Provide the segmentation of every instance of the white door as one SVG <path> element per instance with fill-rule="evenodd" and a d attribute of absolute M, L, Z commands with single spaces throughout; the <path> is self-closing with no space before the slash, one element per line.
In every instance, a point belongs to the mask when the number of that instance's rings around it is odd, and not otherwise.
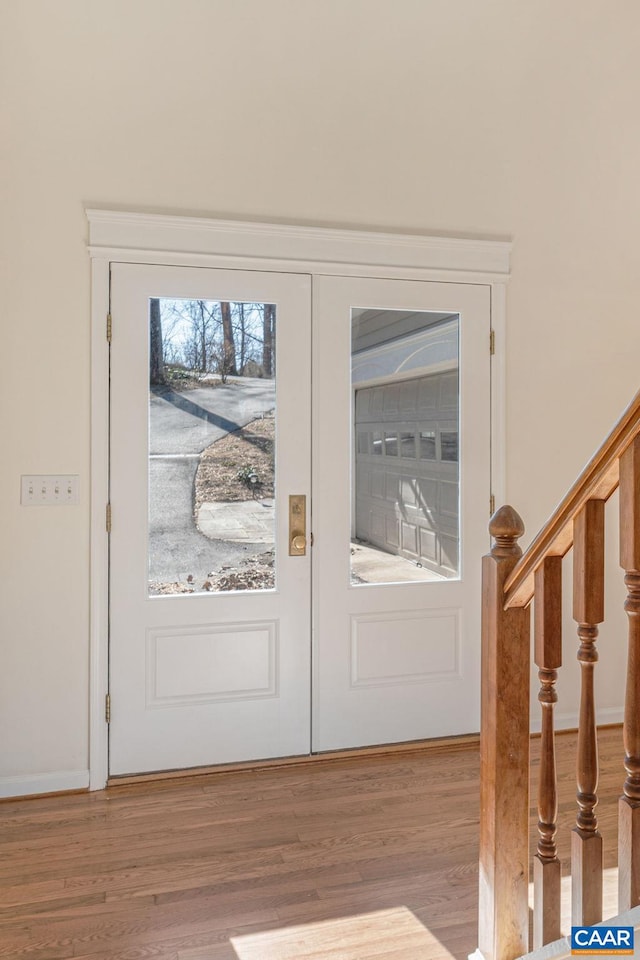
<path fill-rule="evenodd" d="M 490 489 L 490 295 L 486 286 L 337 277 L 314 277 L 314 502 L 314 694 L 313 749 L 317 751 L 467 733 L 479 729 L 480 595 L 481 555 L 486 552 Z"/>
<path fill-rule="evenodd" d="M 310 488 L 310 280 L 308 276 L 114 263 L 111 280 L 112 345 L 111 350 L 110 724 L 110 771 L 112 775 L 308 753 L 310 749 L 310 555 L 304 543 Z"/>
<path fill-rule="evenodd" d="M 479 727 L 480 559 L 486 548 L 490 483 L 489 290 L 486 286 L 319 276 L 302 275 L 115 263 L 112 267 L 110 629 L 110 771 L 111 775 L 215 764 L 472 732 Z M 313 445 L 313 614 L 311 599 L 311 449 Z"/>

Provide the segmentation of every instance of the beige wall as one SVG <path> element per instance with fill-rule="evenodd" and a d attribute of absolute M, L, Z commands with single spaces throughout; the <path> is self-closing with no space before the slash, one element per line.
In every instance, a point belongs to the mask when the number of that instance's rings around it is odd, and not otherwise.
<path fill-rule="evenodd" d="M 508 493 L 533 533 L 640 383 L 639 263 L 640 75 L 637 66 L 640 6 L 633 0 L 99 0 L 4 0 L 0 6 L 0 57 L 5 118 L 2 190 L 2 326 L 0 518 L 0 777 L 87 769 L 89 401 L 89 277 L 84 206 L 92 206 L 513 239 L 515 244 L 508 308 Z M 72 509 L 20 509 L 19 474 L 56 471 L 81 474 L 82 506 Z M 602 663 L 602 705 L 619 704 L 619 680 Z"/>

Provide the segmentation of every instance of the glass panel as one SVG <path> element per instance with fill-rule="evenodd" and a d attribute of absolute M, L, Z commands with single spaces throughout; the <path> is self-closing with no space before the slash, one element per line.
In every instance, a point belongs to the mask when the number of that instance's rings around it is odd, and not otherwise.
<path fill-rule="evenodd" d="M 398 456 L 398 437 L 396 433 L 389 433 L 385 432 L 385 456 Z"/>
<path fill-rule="evenodd" d="M 276 397 L 275 308 L 274 304 L 153 298 L 149 305 L 149 530 L 148 549 L 149 595 L 217 593 L 223 591 L 269 590 L 275 588 L 275 461 Z"/>
<path fill-rule="evenodd" d="M 427 460 L 436 460 L 436 435 L 435 430 L 429 431 L 424 431 L 420 430 L 420 459 Z"/>
<path fill-rule="evenodd" d="M 441 431 L 440 437 L 441 445 L 441 458 L 443 461 L 458 462 L 458 436 L 457 431 Z"/>
<path fill-rule="evenodd" d="M 357 585 L 446 579 L 459 577 L 459 487 L 458 442 L 459 397 L 458 368 L 459 316 L 432 312 L 353 308 L 351 312 L 352 332 L 352 353 L 353 431 L 357 440 L 352 467 L 351 582 Z M 360 441 L 365 434 L 371 437 L 370 447 Z"/>
<path fill-rule="evenodd" d="M 416 453 L 415 432 L 400 432 L 400 456 L 404 458 L 415 458 Z"/>

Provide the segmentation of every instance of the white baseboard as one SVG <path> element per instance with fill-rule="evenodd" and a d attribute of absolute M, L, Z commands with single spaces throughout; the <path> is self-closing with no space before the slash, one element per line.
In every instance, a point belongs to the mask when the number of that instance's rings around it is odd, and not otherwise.
<path fill-rule="evenodd" d="M 46 774 L 5 777 L 0 777 L 0 798 L 16 798 L 38 794 L 44 794 L 65 791 L 84 789 L 88 788 L 89 782 L 89 771 L 60 771 Z"/>
<path fill-rule="evenodd" d="M 620 707 L 614 708 L 596 709 L 597 725 L 619 724 L 623 723 L 624 717 L 624 707 Z"/>
<path fill-rule="evenodd" d="M 597 709 L 597 724 L 600 726 L 605 725 L 622 723 L 624 718 L 624 707 L 616 707 L 612 708 Z M 569 714 L 556 714 L 554 718 L 554 725 L 556 730 L 566 730 L 577 729 L 579 724 L 579 718 L 577 713 Z M 532 733 L 539 733 L 541 729 L 541 723 L 540 716 L 532 717 L 530 729 Z"/>

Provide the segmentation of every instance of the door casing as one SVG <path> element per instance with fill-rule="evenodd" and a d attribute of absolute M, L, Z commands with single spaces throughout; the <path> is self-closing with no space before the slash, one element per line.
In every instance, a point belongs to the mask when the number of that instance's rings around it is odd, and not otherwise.
<path fill-rule="evenodd" d="M 506 294 L 511 246 L 509 242 L 381 233 L 148 214 L 87 209 L 92 286 L 91 309 L 92 336 L 90 602 L 89 789 L 104 788 L 108 774 L 108 730 L 105 713 L 108 688 L 108 542 L 106 516 L 109 493 L 109 287 L 110 262 L 200 266 L 280 272 L 441 281 L 484 285 L 490 288 L 491 326 L 495 339 L 491 378 L 491 486 L 496 502 L 504 502 L 505 450 L 505 362 Z"/>

